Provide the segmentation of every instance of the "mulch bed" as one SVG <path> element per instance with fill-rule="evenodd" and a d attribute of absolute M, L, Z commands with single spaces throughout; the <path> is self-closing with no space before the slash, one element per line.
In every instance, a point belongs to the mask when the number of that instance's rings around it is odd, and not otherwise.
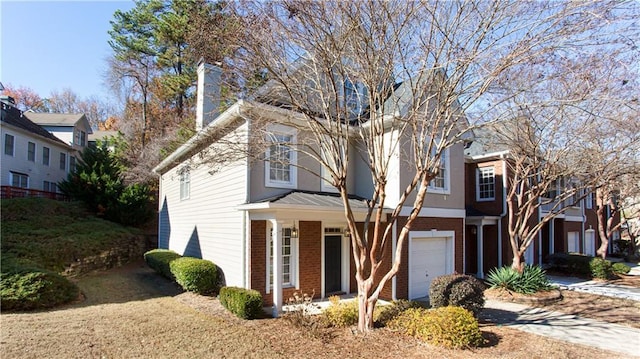
<path fill-rule="evenodd" d="M 493 299 L 502 301 L 519 303 L 523 304 L 540 305 L 544 305 L 556 302 L 562 300 L 563 296 L 559 289 L 553 289 L 546 291 L 541 291 L 530 294 L 523 294 L 510 291 L 503 288 L 490 288 L 484 291 L 486 299 Z"/>

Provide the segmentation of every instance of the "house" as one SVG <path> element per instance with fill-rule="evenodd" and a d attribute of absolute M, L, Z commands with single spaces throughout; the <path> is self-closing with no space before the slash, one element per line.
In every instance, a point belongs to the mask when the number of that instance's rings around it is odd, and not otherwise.
<path fill-rule="evenodd" d="M 340 196 L 323 179 L 311 173 L 323 173 L 319 163 L 287 146 L 306 134 L 291 123 L 302 117 L 293 111 L 259 101 L 239 100 L 218 115 L 211 115 L 216 107 L 215 96 L 203 95 L 203 89 L 216 88 L 215 82 L 220 76 L 219 69 L 202 63 L 198 68 L 198 106 L 196 124 L 197 134 L 156 166 L 154 170 L 159 176 L 159 247 L 174 250 L 181 254 L 209 259 L 218 265 L 223 273 L 226 285 L 255 289 L 261 292 L 267 305 L 273 305 L 276 315 L 285 299 L 297 291 L 323 298 L 336 293 L 353 293 L 357 291 L 350 239 Z M 412 228 L 402 254 L 402 267 L 395 277 L 383 290 L 381 297 L 388 299 L 426 297 L 432 277 L 463 270 L 463 233 L 465 216 L 463 144 L 448 149 L 438 177 L 430 187 L 423 207 Z M 365 200 L 371 196 L 373 190 L 366 163 L 357 155 L 350 159 L 351 171 L 347 180 L 351 206 L 358 221 L 363 221 L 366 210 Z M 258 131 L 257 118 L 268 119 L 267 132 L 272 144 L 265 149 L 263 160 L 253 161 L 246 155 L 235 156 L 224 151 L 232 143 L 240 153 L 252 150 L 251 135 Z M 396 148 L 393 154 L 395 170 L 387 188 L 389 201 L 397 201 L 404 186 L 409 181 L 404 148 Z M 216 166 L 196 165 L 203 157 L 212 155 L 224 160 Z M 399 231 L 411 209 L 406 206 L 393 234 Z M 388 135 L 393 136 L 395 129 L 391 128 Z M 284 163 L 275 158 L 286 159 Z"/>
<path fill-rule="evenodd" d="M 57 183 L 66 178 L 70 167 L 69 159 L 76 155 L 75 149 L 37 124 L 28 119 L 24 112 L 13 106 L 12 99 L 4 97 L 1 103 L 1 124 L 0 128 L 3 150 L 0 183 L 2 187 L 2 197 L 7 198 L 16 196 L 21 197 L 28 195 L 33 196 L 58 197 Z"/>
<path fill-rule="evenodd" d="M 466 203 L 465 248 L 465 272 L 483 278 L 487 272 L 493 268 L 511 264 L 513 256 L 509 242 L 506 196 L 508 189 L 508 178 L 513 175 L 509 165 L 509 149 L 485 142 L 486 131 L 478 131 L 477 137 L 465 151 L 465 181 Z M 548 255 L 555 253 L 572 252 L 595 256 L 600 240 L 597 234 L 597 222 L 595 202 L 593 194 L 589 193 L 582 199 L 571 202 L 576 202 L 543 226 L 536 239 L 525 253 L 525 263 L 540 264 L 545 262 Z M 549 212 L 551 205 L 543 204 L 538 209 L 538 213 L 533 216 L 533 220 L 541 218 Z M 609 242 L 609 253 L 613 252 L 612 241 Z M 560 191 L 562 186 L 557 186 Z"/>

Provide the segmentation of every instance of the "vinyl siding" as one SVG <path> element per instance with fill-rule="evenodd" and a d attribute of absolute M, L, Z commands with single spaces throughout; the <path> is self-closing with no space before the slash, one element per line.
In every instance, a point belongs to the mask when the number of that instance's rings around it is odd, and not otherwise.
<path fill-rule="evenodd" d="M 212 174 L 209 165 L 191 166 L 190 173 L 190 195 L 188 199 L 180 200 L 180 176 L 178 172 L 185 166 L 185 162 L 173 168 L 161 176 L 160 187 L 159 247 L 171 249 L 181 254 L 211 260 L 223 270 L 226 285 L 243 286 L 244 270 L 243 260 L 244 256 L 244 245 L 243 212 L 235 209 L 238 205 L 245 203 L 247 194 L 247 163 L 245 159 L 229 164 Z M 246 131 L 246 123 L 231 136 Z"/>

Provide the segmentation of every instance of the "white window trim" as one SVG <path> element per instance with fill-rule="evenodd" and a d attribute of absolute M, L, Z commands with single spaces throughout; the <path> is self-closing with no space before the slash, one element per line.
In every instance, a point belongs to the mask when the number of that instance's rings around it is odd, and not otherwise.
<path fill-rule="evenodd" d="M 480 167 L 476 169 L 476 201 L 481 202 L 494 201 L 496 192 L 496 183 L 495 166 L 488 166 L 486 167 Z M 490 170 L 493 172 L 493 197 L 481 198 L 480 195 L 481 194 L 480 187 L 480 180 L 482 172 Z"/>
<path fill-rule="evenodd" d="M 265 178 L 265 187 L 282 188 L 297 188 L 297 152 L 294 144 L 297 143 L 297 129 L 277 124 L 268 126 L 267 131 L 272 134 L 287 135 L 291 135 L 290 154 L 290 181 L 287 182 L 283 181 L 271 180 L 270 173 L 271 168 L 269 159 L 270 157 L 270 146 L 266 148 L 264 166 L 265 170 L 264 174 Z M 267 134 L 267 141 L 271 141 L 269 134 Z"/>
<path fill-rule="evenodd" d="M 9 183 L 12 187 L 13 185 L 13 180 L 14 176 L 19 176 L 26 177 L 26 187 L 17 186 L 19 187 L 17 188 L 22 188 L 29 189 L 30 187 L 30 176 L 27 174 L 16 172 L 10 171 L 9 174 Z"/>
<path fill-rule="evenodd" d="M 49 147 L 43 146 L 42 149 L 42 164 L 45 166 L 50 166 L 51 154 L 51 150 Z M 46 163 L 45 161 L 45 148 L 47 152 L 46 160 L 47 159 Z"/>
<path fill-rule="evenodd" d="M 294 288 L 299 289 L 300 286 L 298 281 L 299 275 L 298 267 L 299 257 L 298 249 L 299 247 L 299 238 L 295 238 L 291 237 L 291 253 L 290 255 L 291 259 L 289 272 L 290 282 L 281 284 L 283 288 Z M 272 270 L 271 259 L 271 245 L 273 240 L 272 236 L 273 230 L 273 226 L 268 226 L 267 229 L 266 254 L 266 294 L 273 292 L 273 283 L 271 283 L 271 274 Z M 281 234 L 284 229 L 289 229 L 293 228 L 293 224 L 291 223 L 280 226 Z M 282 241 L 283 245 L 284 241 Z"/>
<path fill-rule="evenodd" d="M 450 163 L 449 148 L 445 148 L 442 153 L 441 157 L 445 162 L 444 188 L 440 187 L 436 187 L 432 186 L 433 179 L 429 183 L 427 189 L 427 193 L 442 194 L 446 194 L 446 195 L 450 194 L 451 189 L 450 182 L 450 170 L 451 168 Z"/>
<path fill-rule="evenodd" d="M 593 209 L 593 191 L 589 191 L 586 196 L 584 200 L 585 202 L 585 208 L 588 209 Z"/>
<path fill-rule="evenodd" d="M 182 168 L 179 174 L 180 199 L 181 201 L 190 199 L 190 189 L 191 185 L 190 170 L 189 168 Z"/>
<path fill-rule="evenodd" d="M 16 139 L 14 135 L 6 133 L 4 137 L 3 150 L 4 155 L 7 155 L 13 157 L 15 156 L 15 145 Z M 11 151 L 11 153 L 6 153 L 6 146 L 7 138 L 10 137 L 12 138 Z"/>
<path fill-rule="evenodd" d="M 36 162 L 37 154 L 37 144 L 34 142 L 28 141 L 27 144 L 27 161 L 30 162 Z M 31 160 L 29 157 L 30 153 L 29 148 L 32 143 L 33 145 L 33 157 Z"/>

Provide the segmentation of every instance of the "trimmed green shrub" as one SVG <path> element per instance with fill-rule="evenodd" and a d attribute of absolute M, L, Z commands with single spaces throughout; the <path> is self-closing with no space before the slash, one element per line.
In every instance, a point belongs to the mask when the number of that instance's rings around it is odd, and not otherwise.
<path fill-rule="evenodd" d="M 383 306 L 376 306 L 381 308 L 378 315 L 375 319 L 376 323 L 381 326 L 387 326 L 389 322 L 406 310 L 412 308 L 427 308 L 426 303 L 402 299 L 391 302 L 391 304 Z"/>
<path fill-rule="evenodd" d="M 42 269 L 27 263 L 21 262 L 12 258 L 3 258 L 1 278 L 0 281 L 0 305 L 3 310 L 28 310 L 42 308 L 48 308 L 69 302 L 77 298 L 79 294 L 79 290 L 77 286 L 64 277 L 56 273 Z"/>
<path fill-rule="evenodd" d="M 458 306 L 466 309 L 473 313 L 476 317 L 482 309 L 485 301 L 484 296 L 484 287 L 483 283 L 474 277 L 468 275 L 454 274 L 436 277 L 431 283 L 429 293 L 430 304 L 434 308 L 450 306 Z"/>
<path fill-rule="evenodd" d="M 580 254 L 570 253 L 555 253 L 547 256 L 547 261 L 550 266 L 550 269 L 559 271 L 567 274 L 585 277 L 591 277 L 591 271 L 589 263 L 593 257 Z"/>
<path fill-rule="evenodd" d="M 217 266 L 212 262 L 207 260 L 189 257 L 181 257 L 170 261 L 169 264 L 171 272 L 175 278 L 176 282 L 181 285 L 184 290 L 194 292 L 201 294 L 210 294 L 217 291 L 218 279 Z"/>
<path fill-rule="evenodd" d="M 235 287 L 222 287 L 218 296 L 220 303 L 231 312 L 240 318 L 245 319 L 252 319 L 261 318 L 264 314 L 262 309 L 263 305 L 263 300 L 261 295 L 258 291 Z"/>
<path fill-rule="evenodd" d="M 551 289 L 551 285 L 544 270 L 539 266 L 527 264 L 524 268 L 522 275 L 510 267 L 494 268 L 488 274 L 486 279 L 491 288 L 501 288 L 523 294 L 528 294 Z"/>
<path fill-rule="evenodd" d="M 341 302 L 338 296 L 333 296 L 329 298 L 331 305 L 322 312 L 322 319 L 327 325 L 337 327 L 345 327 L 357 324 L 359 312 L 358 311 L 358 303 L 356 300 L 352 300 Z"/>
<path fill-rule="evenodd" d="M 627 274 L 630 272 L 631 268 L 627 265 L 625 263 L 617 262 L 612 264 L 612 270 L 614 274 Z"/>
<path fill-rule="evenodd" d="M 456 349 L 475 347 L 483 343 L 483 339 L 477 321 L 471 312 L 463 308 L 459 307 L 448 306 L 433 309 L 411 308 L 406 310 L 389 322 L 388 327 L 419 339 L 431 344 L 447 348 Z"/>
<path fill-rule="evenodd" d="M 181 255 L 171 250 L 163 249 L 155 249 L 145 253 L 144 256 L 145 261 L 149 267 L 153 269 L 167 278 L 174 280 L 174 277 L 171 271 L 170 263 L 176 259 L 181 258 Z"/>
<path fill-rule="evenodd" d="M 592 258 L 589 264 L 591 272 L 591 276 L 594 278 L 603 279 L 610 279 L 613 275 L 613 271 L 611 262 L 607 260 L 597 257 Z"/>

